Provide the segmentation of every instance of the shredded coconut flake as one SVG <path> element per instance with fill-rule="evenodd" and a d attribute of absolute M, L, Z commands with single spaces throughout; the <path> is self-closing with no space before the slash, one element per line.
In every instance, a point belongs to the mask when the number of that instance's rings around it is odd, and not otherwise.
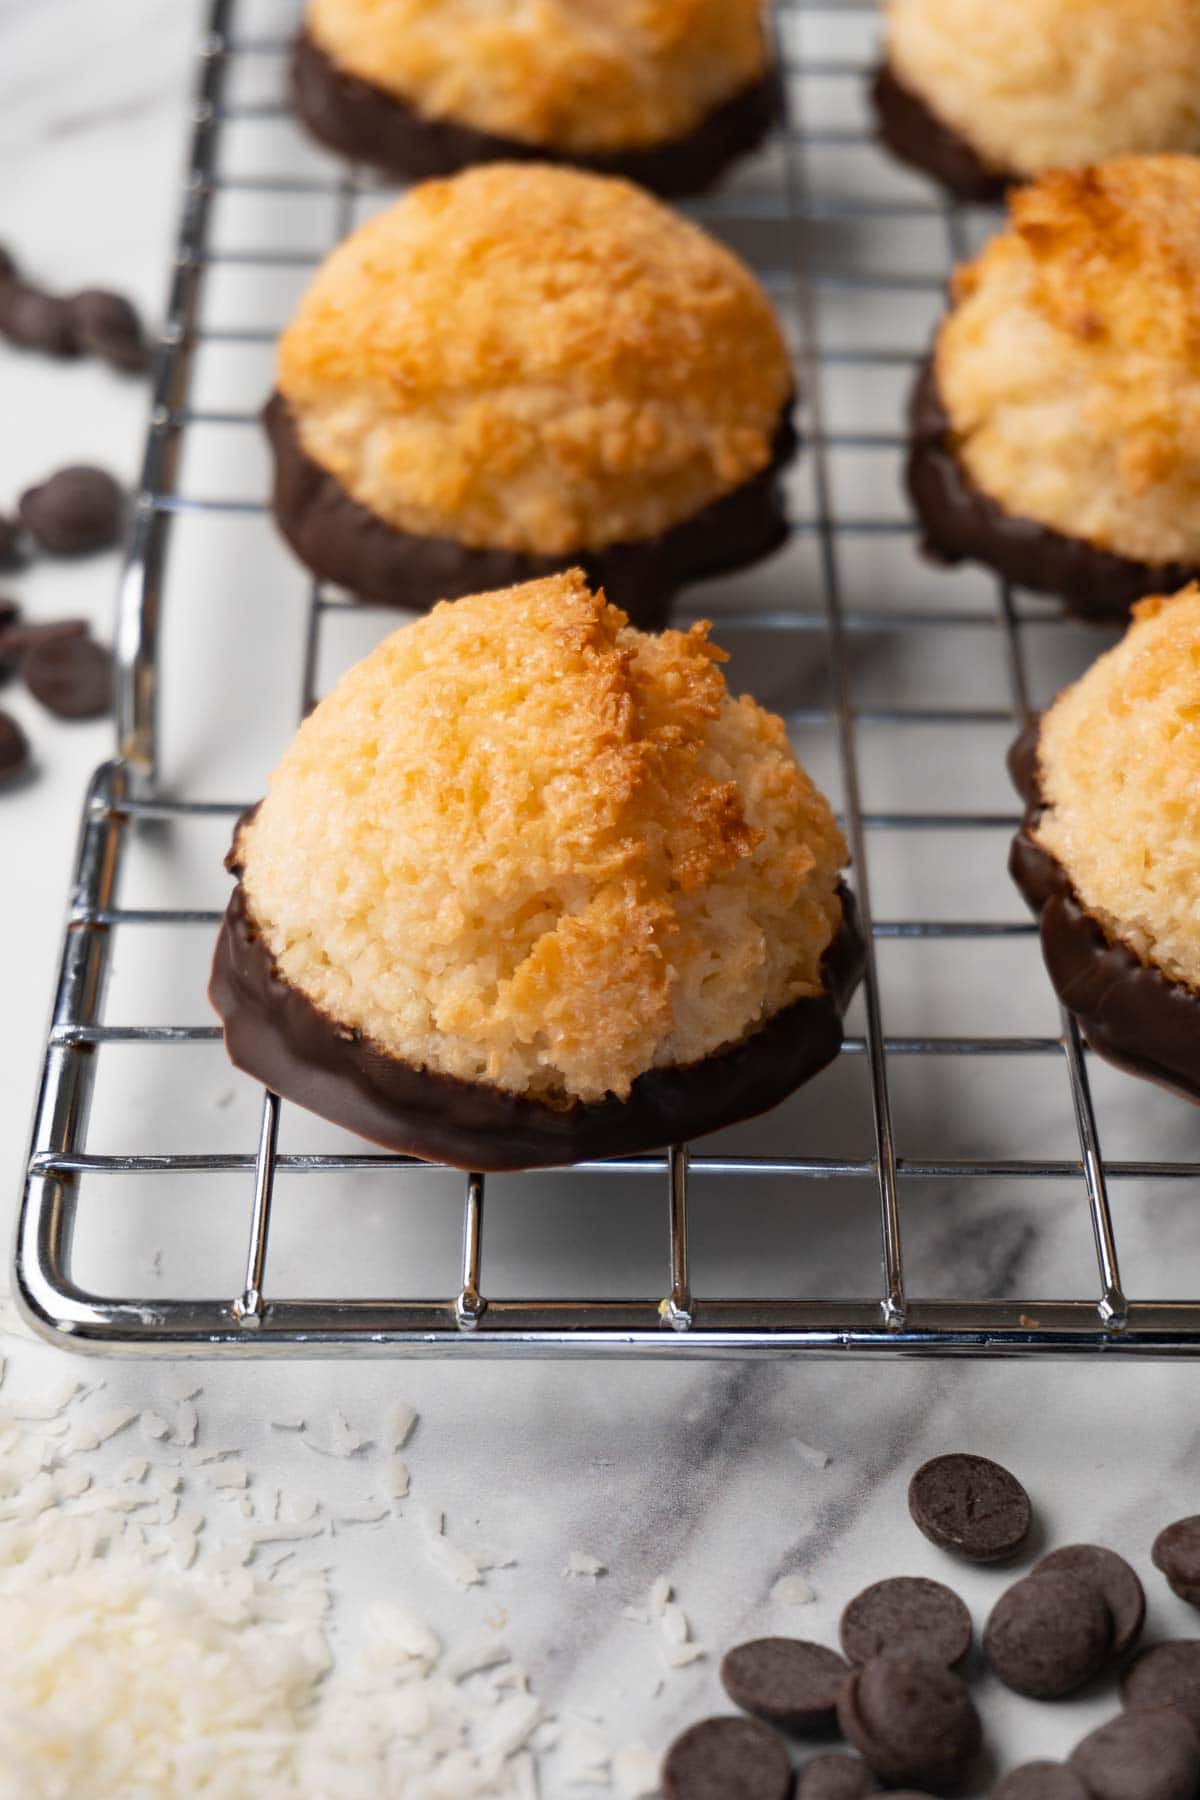
<path fill-rule="evenodd" d="M 822 1470 L 830 1465 L 831 1459 L 828 1453 L 809 1444 L 799 1437 L 793 1437 L 791 1442 L 792 1447 L 802 1462 L 814 1470 Z"/>
<path fill-rule="evenodd" d="M 613 1785 L 619 1800 L 650 1800 L 659 1793 L 659 1760 L 645 1745 L 637 1744 L 618 1750 L 612 1758 L 611 1768 Z"/>
<path fill-rule="evenodd" d="M 770 1590 L 770 1599 L 774 1602 L 788 1606 L 798 1606 L 808 1604 L 815 1600 L 815 1592 L 808 1582 L 799 1574 L 788 1574 L 777 1579 Z"/>
<path fill-rule="evenodd" d="M 594 1582 L 601 1574 L 606 1573 L 606 1565 L 592 1554 L 579 1550 L 571 1550 L 568 1554 L 567 1561 L 562 1571 L 563 1578 L 578 1578 L 589 1579 Z"/>
<path fill-rule="evenodd" d="M 388 1410 L 385 1423 L 384 1440 L 386 1447 L 394 1451 L 404 1447 L 410 1437 L 419 1416 L 415 1409 L 405 1401 L 396 1401 Z"/>

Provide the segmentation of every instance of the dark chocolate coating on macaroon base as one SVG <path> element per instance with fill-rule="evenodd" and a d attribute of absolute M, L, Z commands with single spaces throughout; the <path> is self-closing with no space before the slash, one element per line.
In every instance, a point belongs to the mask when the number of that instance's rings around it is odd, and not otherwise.
<path fill-rule="evenodd" d="M 1001 199 L 1007 186 L 1022 179 L 1017 175 L 990 167 L 959 134 L 936 117 L 923 99 L 900 81 L 886 61 L 879 66 L 872 81 L 871 96 L 879 138 L 898 159 L 932 178 L 961 200 L 985 203 Z"/>
<path fill-rule="evenodd" d="M 936 560 L 952 565 L 968 559 L 985 564 L 1014 585 L 1058 597 L 1071 614 L 1087 622 L 1105 624 L 1126 622 L 1133 602 L 1149 594 L 1172 593 L 1200 577 L 1200 566 L 1179 563 L 1149 564 L 1107 550 L 1008 511 L 972 483 L 952 447 L 950 421 L 939 392 L 932 354 L 921 367 L 910 403 L 910 440 L 905 483 L 922 529 L 922 549 Z"/>
<path fill-rule="evenodd" d="M 782 81 L 771 67 L 682 136 L 653 145 L 603 153 L 575 153 L 544 144 L 489 133 L 451 119 L 426 116 L 404 99 L 339 67 L 304 29 L 294 42 L 289 78 L 292 105 L 304 125 L 323 145 L 357 161 L 367 163 L 404 181 L 451 175 L 471 165 L 495 161 L 563 162 L 601 175 L 621 176 L 668 198 L 697 193 L 711 186 L 732 162 L 755 150 L 782 115 Z"/>
<path fill-rule="evenodd" d="M 772 1108 L 833 1060 L 842 1042 L 842 1014 L 862 974 L 865 949 L 852 895 L 840 888 L 844 922 L 822 960 L 825 995 L 800 1000 L 777 1013 L 743 1041 L 690 1065 L 647 1070 L 636 1079 L 628 1097 L 558 1108 L 484 1083 L 465 1081 L 410 1065 L 326 1014 L 278 973 L 273 957 L 248 920 L 240 881 L 223 917 L 208 994 L 223 1023 L 227 1053 L 234 1065 L 286 1098 L 390 1150 L 476 1172 L 514 1171 L 640 1153 L 717 1130 Z"/>
<path fill-rule="evenodd" d="M 1026 805 L 1025 816 L 1010 848 L 1009 873 L 1039 921 L 1042 954 L 1052 984 L 1062 1004 L 1074 1014 L 1089 1044 L 1101 1056 L 1123 1070 L 1147 1078 L 1193 1101 L 1200 1101 L 1200 993 L 1143 962 L 1124 943 L 1110 939 L 1101 924 L 1087 911 L 1064 866 L 1033 837 L 1044 805 L 1037 769 L 1038 722 L 1035 718 L 1012 745 L 1007 759 L 1011 776 Z"/>
<path fill-rule="evenodd" d="M 305 452 L 288 402 L 276 391 L 265 406 L 263 419 L 274 456 L 272 508 L 277 526 L 297 556 L 311 571 L 365 600 L 403 608 L 426 609 L 440 601 L 516 585 L 576 566 L 641 628 L 660 628 L 665 622 L 672 594 L 687 582 L 737 569 L 771 554 L 787 539 L 788 527 L 778 476 L 798 448 L 790 398 L 777 426 L 770 462 L 758 475 L 659 534 L 601 548 L 550 555 L 469 546 L 455 540 L 414 534 L 397 528 L 353 498 L 336 477 Z"/>

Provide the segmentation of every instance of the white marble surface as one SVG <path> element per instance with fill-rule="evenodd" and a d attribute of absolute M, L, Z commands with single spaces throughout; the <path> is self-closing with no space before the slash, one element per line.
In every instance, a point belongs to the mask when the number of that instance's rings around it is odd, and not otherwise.
<path fill-rule="evenodd" d="M 908 1472 L 928 1454 L 965 1447 L 999 1456 L 1030 1485 L 1044 1543 L 1092 1537 L 1128 1554 L 1149 1582 L 1152 1629 L 1192 1632 L 1194 1618 L 1149 1570 L 1148 1545 L 1160 1522 L 1197 1507 L 1196 1371 L 1188 1365 L 842 1362 L 766 1365 L 215 1365 L 202 1372 L 207 1441 L 244 1446 L 256 1483 L 314 1484 L 313 1460 L 268 1427 L 271 1416 L 340 1406 L 369 1436 L 387 1400 L 404 1394 L 423 1414 L 411 1451 L 415 1503 L 443 1507 L 455 1534 L 511 1549 L 518 1561 L 463 1595 L 430 1568 L 418 1529 L 406 1517 L 321 1544 L 337 1571 L 339 1639 L 352 1642 L 367 1594 L 406 1596 L 447 1632 L 500 1617 L 549 1705 L 599 1713 L 611 1742 L 664 1746 L 677 1728 L 719 1706 L 718 1652 L 741 1636 L 775 1629 L 831 1639 L 840 1605 L 869 1580 L 900 1571 L 948 1577 L 982 1618 L 1007 1576 L 952 1568 L 909 1525 L 902 1500 Z M 0 233 L 33 272 L 66 288 L 106 279 L 159 307 L 178 196 L 187 65 L 199 11 L 176 0 L 8 0 L 0 9 Z M 167 632 L 167 773 L 180 792 L 252 797 L 294 717 L 302 579 L 260 518 L 179 529 Z M 0 806 L 5 1031 L 0 1038 L 0 1217 L 7 1221 L 18 1187 L 79 799 L 109 739 L 105 726 L 58 727 L 7 694 L 38 743 L 39 779 Z M 929 1294 L 1089 1294 L 1095 1283 L 1082 1190 L 1060 1184 L 938 1184 L 905 1189 L 906 1246 L 914 1289 Z M 865 1184 L 825 1185 L 797 1196 L 767 1184 L 697 1203 L 696 1281 L 704 1291 L 875 1292 L 878 1252 L 874 1199 Z M 488 1224 L 491 1292 L 590 1280 L 610 1292 L 641 1292 L 662 1278 L 661 1196 L 653 1183 L 614 1201 L 611 1186 L 582 1180 L 529 1194 L 501 1184 Z M 897 1065 L 894 1095 L 903 1154 L 1072 1154 L 1066 1080 L 1032 1060 Z M 144 420 L 145 390 L 90 365 L 56 366 L 0 348 L 0 506 L 60 460 L 95 458 L 134 478 Z M 169 1195 L 156 1184 L 84 1210 L 79 1253 L 90 1278 L 233 1292 L 242 1253 L 247 1192 L 226 1179 Z M 459 1211 L 435 1176 L 397 1201 L 386 1183 L 359 1183 L 332 1214 L 327 1193 L 285 1197 L 272 1266 L 275 1282 L 311 1292 L 314 1232 L 355 1278 L 416 1291 L 453 1257 Z M 890 944 L 883 954 L 890 1031 L 1054 1030 L 1054 1013 L 1031 943 L 987 952 L 938 945 L 935 983 L 926 946 Z M 229 1077 L 216 1047 L 200 1046 L 171 1067 L 125 1065 L 98 1088 L 95 1147 L 248 1146 L 257 1112 L 253 1089 Z M 996 863 L 999 838 L 933 834 L 921 848 L 874 839 L 871 872 L 880 916 L 1020 916 Z M 901 703 L 950 697 L 1005 704 L 996 634 L 961 629 L 855 642 L 859 697 Z M 1000 761 L 1007 725 L 964 739 L 871 736 L 862 753 L 867 805 L 884 809 L 927 780 L 939 803 L 1010 807 Z M 1130 1288 L 1143 1296 L 1195 1294 L 1200 1276 L 1200 1224 L 1190 1183 L 1154 1194 L 1129 1183 L 1115 1196 Z M 1114 1705 L 1109 1687 L 1053 1708 L 1023 1702 L 980 1679 L 993 1762 L 1060 1753 Z M 870 1147 L 863 1058 L 849 1060 L 767 1126 L 772 1144 L 828 1151 Z M 1138 1084 L 1098 1071 L 1102 1126 L 1111 1154 L 1195 1154 L 1196 1114 Z M 177 961 L 119 959 L 110 1018 L 202 1019 L 203 941 Z M 216 221 L 221 246 L 322 244 L 332 223 L 325 203 L 285 200 L 231 205 Z M 220 903 L 219 830 L 147 855 L 137 878 L 157 903 Z M 201 496 L 263 488 L 265 461 L 255 432 L 213 428 L 190 446 L 182 486 Z M 805 644 L 790 665 L 731 623 L 736 677 L 786 709 L 819 703 L 828 674 Z M 34 617 L 78 610 L 109 617 L 116 561 L 41 567 L 11 583 Z M 710 1654 L 687 1670 L 663 1672 L 649 1633 L 620 1614 L 665 1572 Z M 948 591 L 905 550 L 867 540 L 847 550 L 849 596 L 881 604 Z M 213 273 L 210 320 L 279 323 L 304 273 L 225 267 Z M 847 264 L 926 267 L 934 225 L 897 218 L 829 233 Z M 196 381 L 208 403 L 257 404 L 270 371 L 266 348 L 202 356 Z M 231 132 L 227 154 L 243 172 L 330 166 L 272 120 Z M 833 417 L 894 426 L 902 383 L 883 373 L 867 387 L 834 378 Z M 834 468 L 850 506 L 898 508 L 893 455 Z M 817 157 L 821 180 L 910 197 L 921 188 L 878 161 L 865 171 L 829 152 Z M 1048 625 L 1037 683 L 1047 693 L 1096 643 Z M 36 1390 L 64 1367 L 60 1352 L 5 1342 L 16 1392 Z M 163 1371 L 115 1361 L 103 1370 L 113 1402 L 161 1395 Z M 756 578 L 758 598 L 816 581 L 810 547 Z M 930 294 L 878 319 L 896 341 L 918 342 L 937 303 Z M 330 641 L 321 680 L 378 636 L 379 620 L 363 617 Z M 768 1602 L 774 1579 L 795 1570 L 813 1585 L 813 1605 L 789 1614 Z M 822 779 L 837 787 L 828 731 L 803 725 L 796 740 Z M 610 1571 L 592 1588 L 560 1576 L 569 1549 L 593 1551 Z M 290 1112 L 284 1130 L 289 1147 L 325 1147 L 340 1135 Z M 319 1473 L 346 1498 L 378 1479 L 359 1461 Z M 269 32 L 293 15 L 285 0 L 248 0 L 248 23 Z M 861 24 L 825 21 L 827 53 L 861 44 Z M 245 76 L 244 98 L 269 91 L 278 66 L 268 59 Z M 956 604 L 987 606 L 986 585 L 967 575 L 953 586 Z M 864 328 L 845 299 L 826 321 L 831 335 Z M 376 1266 L 365 1274 L 344 1225 L 349 1209 Z M 567 1792 L 552 1763 L 542 1785 L 552 1800 Z M 796 474 L 798 506 L 812 500 L 805 466 Z M 711 604 L 737 606 L 727 585 Z"/>

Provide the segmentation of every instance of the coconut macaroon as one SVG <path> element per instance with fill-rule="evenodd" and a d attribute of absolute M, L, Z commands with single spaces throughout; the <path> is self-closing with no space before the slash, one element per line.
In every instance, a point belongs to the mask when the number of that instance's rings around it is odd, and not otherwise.
<path fill-rule="evenodd" d="M 541 576 L 578 560 L 639 623 L 660 620 L 671 591 L 687 579 L 740 565 L 777 547 L 786 533 L 777 473 L 794 449 L 790 360 L 772 305 L 743 262 L 695 226 L 626 182 L 543 165 L 494 164 L 420 186 L 353 233 L 325 262 L 279 342 L 276 392 L 265 414 L 276 462 L 274 512 L 283 533 L 311 570 L 372 601 L 413 606 Z"/>
<path fill-rule="evenodd" d="M 760 0 L 608 0 L 601 6 L 582 0 L 309 0 L 291 64 L 293 94 L 299 115 L 316 137 L 334 149 L 408 179 L 447 174 L 477 162 L 528 157 L 562 160 L 640 181 L 662 193 L 689 193 L 710 184 L 734 158 L 754 147 L 778 114 L 781 87 L 769 59 Z"/>
<path fill-rule="evenodd" d="M 1011 767 L 1029 807 L 1010 860 L 1014 877 L 1040 918 L 1043 951 L 1054 986 L 1096 1049 L 1120 1064 L 1200 1099 L 1200 588 L 1193 584 L 1173 597 L 1141 600 L 1124 638 L 1060 696 L 1014 750 Z"/>
<path fill-rule="evenodd" d="M 1179 587 L 1200 571 L 1200 161 L 1186 157 L 1126 158 L 1080 171 L 1054 173 L 1011 195 L 1008 226 L 955 275 L 950 306 L 914 404 L 909 486 L 930 549 L 946 560 L 979 559 L 1019 585 L 1059 595 L 1073 612 L 1097 618 L 1124 618 L 1134 598 Z"/>
<path fill-rule="evenodd" d="M 1020 4 L 997 5 L 994 0 L 888 0 L 885 31 L 886 56 L 874 90 L 881 134 L 894 152 L 966 198 L 986 198 L 1007 182 L 1128 154 L 1200 150 L 1200 97 L 1193 74 L 1200 63 L 1200 13 L 1193 0 L 1020 0 Z"/>
<path fill-rule="evenodd" d="M 233 1062 L 283 1094 L 389 1147 L 477 1169 L 529 1167 L 651 1148 L 767 1109 L 832 1058 L 841 1042 L 840 1014 L 861 969 L 861 945 L 840 875 L 847 849 L 828 805 L 795 759 L 779 718 L 728 692 L 708 627 L 643 635 L 575 570 L 517 589 L 463 599 L 397 631 L 350 671 L 300 728 L 257 808 L 240 823 L 229 863 L 240 877 L 218 944 L 211 990 Z"/>

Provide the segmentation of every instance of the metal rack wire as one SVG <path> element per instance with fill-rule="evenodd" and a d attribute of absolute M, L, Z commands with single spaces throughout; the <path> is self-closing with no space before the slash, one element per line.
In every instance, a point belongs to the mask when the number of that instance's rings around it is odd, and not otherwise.
<path fill-rule="evenodd" d="M 180 830 L 239 813 L 241 806 L 169 793 L 159 777 L 160 622 L 171 601 L 173 528 L 180 515 L 264 514 L 259 497 L 196 498 L 180 490 L 182 447 L 198 425 L 255 425 L 254 410 L 206 410 L 193 401 L 193 364 L 199 345 L 271 343 L 273 329 L 212 325 L 205 317 L 205 282 L 213 266 L 311 266 L 319 257 L 306 251 L 214 248 L 211 208 L 220 193 L 330 196 L 337 239 L 351 226 L 372 179 L 330 163 L 320 177 L 278 168 L 240 174 L 221 168 L 219 141 L 232 121 L 283 116 L 282 102 L 230 98 L 231 72 L 247 63 L 282 68 L 286 36 L 239 34 L 239 0 L 213 0 L 200 54 L 186 188 L 133 531 L 118 604 L 117 755 L 96 771 L 84 806 L 70 910 L 34 1125 L 15 1256 L 16 1289 L 27 1317 L 42 1334 L 82 1349 L 170 1353 L 676 1354 L 1200 1352 L 1200 1300 L 1128 1300 L 1122 1288 L 1109 1186 L 1112 1179 L 1194 1180 L 1200 1160 L 1103 1159 L 1086 1057 L 1071 1019 L 1055 1033 L 887 1034 L 879 946 L 902 939 L 988 946 L 1033 934 L 1023 918 L 874 918 L 870 898 L 875 840 L 900 838 L 918 858 L 922 832 L 986 833 L 1000 846 L 1017 809 L 871 810 L 863 802 L 862 733 L 874 726 L 967 733 L 1016 724 L 1030 711 L 1029 640 L 1056 615 L 1001 588 L 983 609 L 931 591 L 928 605 L 864 606 L 846 572 L 846 545 L 865 539 L 911 545 L 911 522 L 881 511 L 848 513 L 839 503 L 836 458 L 847 453 L 900 452 L 900 429 L 838 428 L 830 417 L 829 382 L 840 375 L 862 382 L 913 367 L 917 352 L 881 341 L 829 342 L 829 306 L 859 296 L 936 295 L 970 243 L 971 218 L 928 192 L 847 195 L 822 186 L 821 153 L 868 146 L 865 127 L 791 116 L 771 193 L 712 199 L 694 209 L 708 222 L 747 217 L 787 247 L 812 505 L 793 525 L 812 550 L 820 601 L 739 613 L 786 660 L 798 644 L 819 645 L 829 673 L 829 704 L 792 710 L 794 719 L 836 736 L 844 817 L 862 912 L 872 943 L 859 1032 L 844 1047 L 868 1071 L 873 1143 L 869 1154 L 723 1154 L 709 1147 L 580 1168 L 608 1180 L 660 1177 L 667 1199 L 662 1291 L 643 1299 L 489 1297 L 484 1278 L 485 1179 L 466 1179 L 461 1263 L 435 1298 L 292 1297 L 271 1287 L 269 1239 L 280 1183 L 385 1174 L 400 1186 L 420 1164 L 370 1151 L 281 1152 L 279 1099 L 263 1095 L 257 1144 L 236 1152 L 91 1149 L 89 1121 L 99 1059 L 133 1043 L 159 1055 L 220 1038 L 215 1024 L 110 1023 L 105 1010 L 116 932 L 215 930 L 217 910 L 123 905 L 117 888 L 137 834 L 162 822 Z M 882 1264 L 880 1291 L 848 1297 L 738 1299 L 694 1290 L 689 1271 L 689 1194 L 697 1180 L 717 1176 L 746 1190 L 763 1175 L 796 1185 L 867 1179 L 877 1188 Z M 913 1298 L 907 1291 L 902 1229 L 907 1195 L 915 1184 L 977 1180 L 1059 1183 L 1087 1212 L 1096 1253 L 1096 1285 L 1085 1299 Z M 81 1184 L 127 1174 L 173 1182 L 183 1174 L 242 1178 L 250 1214 L 244 1281 L 233 1298 L 138 1298 L 90 1291 L 73 1276 L 72 1251 Z M 894 1067 L 906 1059 L 1036 1057 L 1068 1085 L 1077 1146 L 1068 1156 L 1024 1155 L 1018 1134 L 1006 1155 L 900 1155 L 891 1094 Z M 1000 641 L 1008 686 L 1001 703 L 909 706 L 859 700 L 850 645 L 857 635 L 953 627 Z M 841 22 L 866 7 L 780 0 L 781 53 L 800 98 L 865 79 L 865 54 L 806 55 L 821 13 Z M 812 246 L 850 221 L 869 232 L 877 220 L 941 234 L 936 267 L 895 272 L 832 266 Z M 301 712 L 315 703 L 323 630 L 349 603 L 314 583 L 304 624 Z"/>

